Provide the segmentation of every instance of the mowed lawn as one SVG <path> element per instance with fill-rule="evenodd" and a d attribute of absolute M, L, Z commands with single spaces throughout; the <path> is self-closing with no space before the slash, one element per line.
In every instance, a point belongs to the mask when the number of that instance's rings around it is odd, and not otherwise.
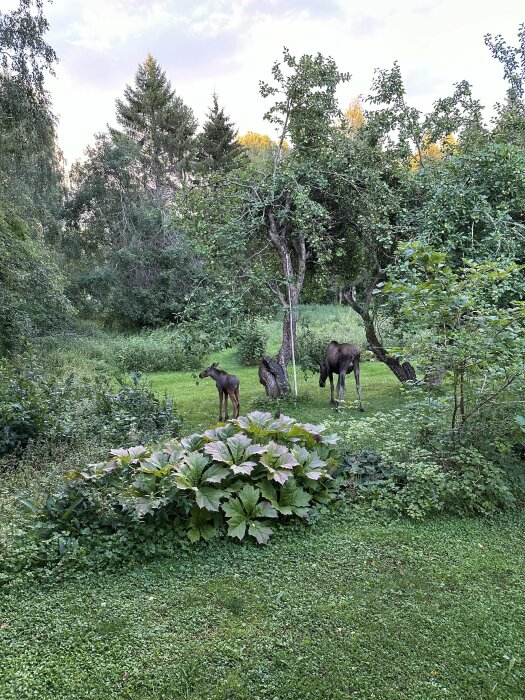
<path fill-rule="evenodd" d="M 200 430 L 217 421 L 219 404 L 215 383 L 211 378 L 200 380 L 196 374 L 185 372 L 164 372 L 147 375 L 153 389 L 159 394 L 167 393 L 174 398 L 179 412 L 184 419 L 184 431 Z M 404 397 L 398 381 L 383 363 L 375 362 L 363 362 L 361 372 L 361 379 L 365 414 L 360 413 L 356 404 L 357 396 L 353 374 L 347 377 L 346 402 L 340 414 L 356 420 L 381 410 L 387 411 L 400 405 Z M 291 398 L 281 402 L 280 407 L 283 412 L 303 421 L 316 423 L 326 421 L 335 416 L 335 411 L 330 405 L 330 390 L 328 380 L 325 388 L 319 388 L 319 375 L 306 377 L 298 370 L 298 400 Z M 219 367 L 240 376 L 241 413 L 259 410 L 275 411 L 277 404 L 266 399 L 264 388 L 259 382 L 258 367 L 243 367 L 239 364 L 235 348 L 213 353 L 208 361 L 219 361 Z M 229 408 L 231 418 L 231 402 Z"/>
<path fill-rule="evenodd" d="M 160 394 L 166 393 L 174 398 L 184 422 L 184 432 L 204 429 L 218 419 L 218 394 L 213 379 L 200 380 L 197 372 L 161 372 L 147 375 L 155 391 Z M 403 400 L 403 392 L 398 381 L 383 363 L 363 361 L 361 365 L 361 379 L 365 411 L 362 415 L 357 408 L 357 395 L 353 373 L 347 377 L 346 401 L 338 418 L 361 419 L 378 411 L 387 411 L 400 405 Z M 324 337 L 342 342 L 352 342 L 362 347 L 366 345 L 360 319 L 348 307 L 326 306 L 306 306 L 301 308 L 301 319 L 308 324 L 310 329 Z M 298 390 L 298 399 L 291 398 L 280 403 L 281 411 L 303 421 L 316 423 L 328 421 L 336 415 L 330 404 L 330 394 L 329 381 L 324 389 L 319 387 L 319 375 L 305 375 L 298 366 L 297 370 Z M 241 414 L 255 410 L 276 411 L 276 404 L 266 398 L 264 388 L 259 382 L 258 367 L 245 367 L 240 364 L 238 353 L 234 347 L 210 354 L 206 367 L 213 362 L 219 362 L 219 367 L 240 377 Z M 282 331 L 281 322 L 277 319 L 267 324 L 270 337 L 268 347 L 269 353 L 275 353 L 279 348 Z M 290 365 L 289 374 L 293 386 L 293 373 Z"/>
<path fill-rule="evenodd" d="M 420 524 L 383 520 L 348 509 L 327 514 L 311 528 L 303 525 L 282 527 L 266 548 L 226 540 L 191 548 L 174 558 L 121 569 L 115 574 L 86 573 L 79 578 L 50 585 L 25 584 L 0 597 L 0 699 L 5 700 L 106 700 L 130 698 L 145 700 L 423 700 L 449 698 L 455 700 L 522 700 L 525 695 L 524 635 L 525 631 L 524 512 L 489 520 L 440 518 Z"/>

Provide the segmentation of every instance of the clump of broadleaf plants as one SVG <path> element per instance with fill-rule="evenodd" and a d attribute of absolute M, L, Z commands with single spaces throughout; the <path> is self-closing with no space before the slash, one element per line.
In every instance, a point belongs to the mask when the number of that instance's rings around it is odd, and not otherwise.
<path fill-rule="evenodd" d="M 223 533 L 241 540 L 246 537 L 254 538 L 259 544 L 266 544 L 272 532 L 272 522 L 293 517 L 307 518 L 314 508 L 332 501 L 341 483 L 334 475 L 338 466 L 334 448 L 338 436 L 322 434 L 325 427 L 299 423 L 286 415 L 274 420 L 270 413 L 254 412 L 199 434 L 165 442 L 155 447 L 138 446 L 111 450 L 111 460 L 68 473 L 60 490 L 37 501 L 23 500 L 37 520 L 71 539 L 81 539 L 84 533 L 135 530 L 146 524 L 169 525 L 185 533 L 191 542 L 206 540 Z"/>

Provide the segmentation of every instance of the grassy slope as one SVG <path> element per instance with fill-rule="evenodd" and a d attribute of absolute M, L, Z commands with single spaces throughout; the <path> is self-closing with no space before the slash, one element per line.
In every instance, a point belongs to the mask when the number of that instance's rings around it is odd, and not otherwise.
<path fill-rule="evenodd" d="M 218 418 L 218 395 L 213 380 L 198 380 L 197 373 L 183 372 L 164 372 L 148 375 L 155 392 L 172 394 L 185 421 L 185 431 L 203 429 Z M 301 309 L 301 320 L 322 336 L 343 342 L 353 342 L 361 347 L 365 346 L 364 335 L 357 316 L 346 307 L 326 306 L 308 306 Z M 361 376 L 364 403 L 367 415 L 379 410 L 388 410 L 398 405 L 402 397 L 399 384 L 392 373 L 382 364 L 375 362 L 363 362 Z M 330 392 L 329 385 L 322 390 L 318 385 L 318 375 L 305 379 L 303 373 L 298 369 L 298 383 L 299 399 L 285 401 L 281 407 L 283 411 L 301 420 L 312 422 L 324 422 L 335 414 L 329 405 Z M 244 367 L 239 364 L 236 350 L 232 348 L 215 353 L 209 357 L 209 363 L 218 361 L 220 367 L 238 375 L 241 381 L 241 412 L 246 413 L 252 410 L 275 410 L 275 406 L 271 405 L 264 396 L 264 389 L 259 382 L 257 367 Z M 344 411 L 353 418 L 363 417 L 354 406 L 357 397 L 353 375 L 347 379 L 347 407 Z M 280 320 L 268 323 L 270 339 L 268 348 L 271 353 L 276 352 L 279 346 L 282 329 Z"/>
<path fill-rule="evenodd" d="M 430 700 L 434 698 L 519 700 L 525 696 L 524 638 L 525 634 L 525 583 L 523 575 L 525 513 L 489 520 L 437 519 L 418 525 L 402 521 L 383 521 L 368 515 L 343 511 L 326 515 L 311 529 L 300 524 L 279 529 L 267 548 L 222 541 L 195 547 L 175 558 L 121 570 L 115 575 L 92 572 L 49 589 L 30 583 L 0 597 L 0 699 L 5 700 L 68 700 L 132 698 L 139 700 L 272 700 L 341 699 Z M 208 379 L 197 385 L 189 373 L 165 373 L 151 377 L 156 390 L 172 392 L 187 418 L 185 431 L 206 426 L 216 418 L 217 400 L 214 384 Z M 366 414 L 398 405 L 403 398 L 395 378 L 379 363 L 363 363 L 363 379 Z M 301 378 L 299 402 L 285 404 L 282 409 L 306 421 L 325 421 L 334 415 L 328 404 L 329 390 Z M 355 320 L 340 309 L 309 309 L 311 326 L 335 339 L 361 342 Z M 242 411 L 264 407 L 256 368 L 239 368 L 233 349 L 210 357 L 241 376 Z M 270 324 L 272 352 L 278 345 L 279 323 Z M 361 415 L 351 405 L 342 415 L 360 419 Z M 353 402 L 355 388 L 350 384 L 347 397 Z"/>
<path fill-rule="evenodd" d="M 418 525 L 405 522 L 386 522 L 347 511 L 327 515 L 311 529 L 302 526 L 282 528 L 267 548 L 221 541 L 183 553 L 179 557 L 104 575 L 88 573 L 78 581 L 68 581 L 53 589 L 26 587 L 0 599 L 0 697 L 4 700 L 72 700 L 120 698 L 186 700 L 286 700 L 327 699 L 430 700 L 434 698 L 519 700 L 524 697 L 525 669 L 523 657 L 525 606 L 523 568 L 525 513 L 490 521 L 441 519 Z"/>

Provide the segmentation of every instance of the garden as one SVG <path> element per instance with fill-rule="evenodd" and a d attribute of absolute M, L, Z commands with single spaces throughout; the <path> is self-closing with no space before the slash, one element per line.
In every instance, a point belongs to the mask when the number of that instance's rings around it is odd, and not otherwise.
<path fill-rule="evenodd" d="M 0 13 L 0 417 L 0 696 L 3 700 L 117 698 L 208 700 L 404 699 L 441 698 L 519 700 L 525 689 L 525 281 L 525 70 L 525 24 L 518 29 L 518 46 L 487 33 L 484 44 L 504 72 L 506 95 L 490 121 L 466 80 L 424 112 L 409 102 L 400 65 L 375 71 L 369 94 L 342 111 L 336 92 L 351 79 L 330 57 L 284 52 L 258 86 L 275 139 L 251 131 L 241 137 L 214 94 L 206 120 L 199 126 L 192 109 L 176 94 L 161 64 L 149 54 L 116 102 L 116 127 L 107 127 L 66 174 L 46 82 L 58 58 L 46 38 L 49 27 L 42 0 L 20 0 L 18 9 Z"/>

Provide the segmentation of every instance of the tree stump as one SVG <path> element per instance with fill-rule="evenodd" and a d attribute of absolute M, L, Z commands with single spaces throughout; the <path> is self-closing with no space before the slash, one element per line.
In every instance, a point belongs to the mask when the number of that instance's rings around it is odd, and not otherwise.
<path fill-rule="evenodd" d="M 259 367 L 259 375 L 260 383 L 264 386 L 267 396 L 275 399 L 284 397 L 290 393 L 290 385 L 288 376 L 285 368 L 277 362 L 275 358 L 265 355 L 261 360 Z"/>

